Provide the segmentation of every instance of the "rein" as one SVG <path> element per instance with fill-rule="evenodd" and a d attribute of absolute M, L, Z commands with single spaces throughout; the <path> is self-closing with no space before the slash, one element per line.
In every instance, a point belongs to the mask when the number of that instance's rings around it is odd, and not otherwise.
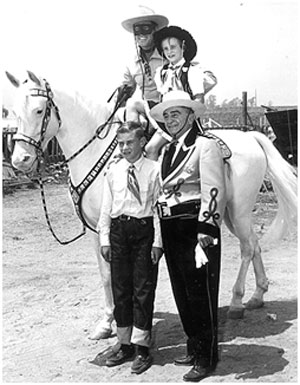
<path fill-rule="evenodd" d="M 61 119 L 59 114 L 59 110 L 53 100 L 53 94 L 47 81 L 45 79 L 45 84 L 46 90 L 43 90 L 35 88 L 31 89 L 32 93 L 31 96 L 40 96 L 47 97 L 46 108 L 42 123 L 40 137 L 38 141 L 22 133 L 16 134 L 14 136 L 14 141 L 23 141 L 35 147 L 37 152 L 37 168 L 38 178 L 46 221 L 49 228 L 53 236 L 60 244 L 65 245 L 70 243 L 78 239 L 82 236 L 86 234 L 86 227 L 95 232 L 97 231 L 90 226 L 89 226 L 83 216 L 81 208 L 81 204 L 84 193 L 97 177 L 106 164 L 117 145 L 116 135 L 106 151 L 96 163 L 80 184 L 76 188 L 72 183 L 71 178 L 69 178 L 69 187 L 75 209 L 76 212 L 83 225 L 82 232 L 73 238 L 67 241 L 61 241 L 55 233 L 51 225 L 46 203 L 44 188 L 40 170 L 40 166 L 43 161 L 43 155 L 42 145 L 51 116 L 52 108 L 54 111 L 60 127 L 61 125 Z M 99 136 L 103 130 L 109 123 L 112 124 L 115 122 L 110 122 L 126 96 L 125 94 L 117 102 L 117 103 L 112 113 L 104 124 L 98 127 L 94 136 L 76 152 L 71 156 L 60 164 L 60 168 L 66 165 L 83 151 L 96 139 L 104 139 L 107 134 L 102 137 Z"/>

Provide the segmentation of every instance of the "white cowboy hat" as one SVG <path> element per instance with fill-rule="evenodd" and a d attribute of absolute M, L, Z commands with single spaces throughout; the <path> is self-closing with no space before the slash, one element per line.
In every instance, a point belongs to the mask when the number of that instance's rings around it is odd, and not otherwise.
<path fill-rule="evenodd" d="M 139 5 L 138 7 L 138 11 L 136 12 L 136 16 L 125 20 L 120 24 L 128 31 L 133 33 L 133 25 L 139 22 L 147 21 L 151 21 L 155 23 L 157 25 L 157 29 L 163 28 L 164 27 L 168 25 L 169 21 L 166 17 L 155 13 L 152 9 L 148 8 L 149 7 Z"/>
<path fill-rule="evenodd" d="M 206 109 L 202 103 L 198 101 L 191 100 L 190 96 L 187 92 L 178 90 L 173 90 L 175 91 L 170 91 L 165 94 L 163 98 L 162 102 L 156 105 L 150 110 L 150 114 L 155 120 L 160 122 L 164 122 L 163 115 L 165 110 L 171 107 L 186 107 L 192 109 L 195 114 L 196 118 L 200 117 L 201 113 Z"/>

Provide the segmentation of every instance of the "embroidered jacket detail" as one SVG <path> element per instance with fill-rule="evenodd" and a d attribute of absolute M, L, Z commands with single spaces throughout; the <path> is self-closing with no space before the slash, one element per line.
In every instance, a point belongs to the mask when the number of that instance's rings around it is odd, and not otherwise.
<path fill-rule="evenodd" d="M 217 207 L 217 202 L 216 198 L 218 194 L 218 189 L 214 187 L 210 191 L 211 201 L 210 199 L 208 210 L 210 211 L 204 211 L 203 214 L 204 218 L 205 216 L 205 220 L 202 222 L 208 222 L 211 218 L 213 222 L 217 227 L 218 225 L 217 221 L 220 217 L 220 215 L 217 211 L 216 213 Z"/>
<path fill-rule="evenodd" d="M 170 198 L 173 194 L 176 197 L 180 197 L 182 195 L 180 191 L 179 191 L 182 185 L 184 184 L 185 180 L 182 178 L 181 177 L 173 187 L 169 189 L 165 189 L 164 192 L 166 195 L 166 199 Z"/>

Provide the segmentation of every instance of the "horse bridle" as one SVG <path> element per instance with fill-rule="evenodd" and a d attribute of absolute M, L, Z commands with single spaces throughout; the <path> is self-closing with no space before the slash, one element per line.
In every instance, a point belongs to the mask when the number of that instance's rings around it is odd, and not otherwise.
<path fill-rule="evenodd" d="M 51 117 L 51 112 L 53 108 L 54 111 L 59 124 L 58 129 L 61 125 L 61 120 L 58 107 L 53 100 L 53 93 L 48 82 L 44 78 L 45 84 L 45 90 L 38 88 L 31 88 L 30 91 L 31 91 L 30 96 L 36 97 L 41 96 L 47 98 L 46 104 L 46 108 L 42 123 L 40 134 L 40 137 L 38 141 L 28 136 L 23 133 L 16 133 L 13 138 L 14 141 L 22 141 L 31 145 L 36 148 L 38 158 L 42 157 L 43 150 L 42 149 L 42 145 L 49 122 Z"/>
<path fill-rule="evenodd" d="M 44 140 L 46 131 L 51 117 L 51 112 L 53 108 L 59 125 L 58 128 L 61 126 L 61 120 L 58 107 L 53 100 L 53 93 L 48 82 L 44 78 L 45 84 L 45 90 L 38 88 L 34 88 L 30 89 L 30 96 L 36 97 L 38 96 L 47 97 L 45 113 L 44 114 L 40 133 L 40 137 L 38 141 L 28 136 L 23 133 L 16 133 L 13 138 L 14 141 L 22 141 L 31 145 L 36 149 L 37 157 L 37 168 L 38 178 L 41 194 L 42 202 L 47 224 L 49 229 L 54 237 L 60 244 L 65 245 L 70 243 L 76 240 L 82 236 L 86 233 L 86 227 L 83 223 L 83 228 L 81 233 L 73 238 L 67 241 L 61 241 L 57 236 L 52 227 L 46 204 L 46 200 L 45 195 L 43 182 L 40 170 L 40 166 L 42 162 L 43 155 L 43 151 L 42 144 Z"/>
<path fill-rule="evenodd" d="M 71 178 L 69 178 L 69 188 L 76 212 L 83 225 L 82 232 L 78 235 L 70 240 L 66 241 L 61 241 L 55 233 L 52 227 L 47 209 L 43 183 L 40 171 L 40 166 L 43 156 L 43 152 L 42 145 L 51 116 L 52 109 L 53 108 L 60 127 L 62 122 L 59 114 L 59 110 L 53 99 L 53 94 L 49 84 L 44 78 L 45 84 L 45 90 L 38 88 L 32 88 L 30 96 L 41 96 L 47 98 L 46 104 L 46 108 L 41 127 L 40 137 L 38 141 L 22 133 L 16 134 L 14 136 L 14 141 L 22 141 L 31 145 L 36 148 L 38 162 L 37 167 L 38 177 L 45 216 L 49 229 L 56 240 L 61 244 L 66 245 L 78 239 L 86 233 L 86 227 L 95 232 L 97 232 L 86 221 L 82 213 L 81 206 L 82 198 L 84 193 L 97 177 L 107 163 L 117 145 L 116 135 L 107 149 L 83 180 L 77 187 L 72 184 Z M 61 162 L 60 167 L 66 165 L 92 143 L 97 138 L 104 139 L 106 135 L 100 137 L 101 133 L 110 122 L 116 112 L 123 102 L 126 97 L 126 93 L 117 101 L 115 108 L 105 123 L 99 126 L 91 139 L 65 161 Z"/>

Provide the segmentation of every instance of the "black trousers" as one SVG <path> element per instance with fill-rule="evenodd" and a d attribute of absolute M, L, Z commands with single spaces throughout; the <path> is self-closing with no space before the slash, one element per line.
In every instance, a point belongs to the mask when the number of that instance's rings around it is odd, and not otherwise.
<path fill-rule="evenodd" d="M 110 237 L 112 257 L 111 264 L 112 288 L 115 307 L 114 312 L 115 319 L 118 327 L 125 327 L 134 326 L 142 330 L 151 330 L 152 324 L 155 291 L 157 282 L 158 266 L 152 264 L 151 253 L 154 237 L 153 217 L 141 219 L 131 217 L 122 219 L 112 219 L 110 233 Z"/>
<path fill-rule="evenodd" d="M 168 268 L 173 292 L 184 330 L 188 338 L 187 342 L 188 354 L 195 354 L 204 365 L 211 365 L 218 361 L 218 321 L 217 317 L 218 307 L 218 299 L 220 268 L 220 237 L 216 246 L 208 247 L 205 251 L 209 261 L 207 264 L 197 269 L 195 261 L 195 248 L 197 244 L 197 218 L 185 219 L 167 219 L 161 220 L 162 235 L 164 246 L 164 250 Z"/>

